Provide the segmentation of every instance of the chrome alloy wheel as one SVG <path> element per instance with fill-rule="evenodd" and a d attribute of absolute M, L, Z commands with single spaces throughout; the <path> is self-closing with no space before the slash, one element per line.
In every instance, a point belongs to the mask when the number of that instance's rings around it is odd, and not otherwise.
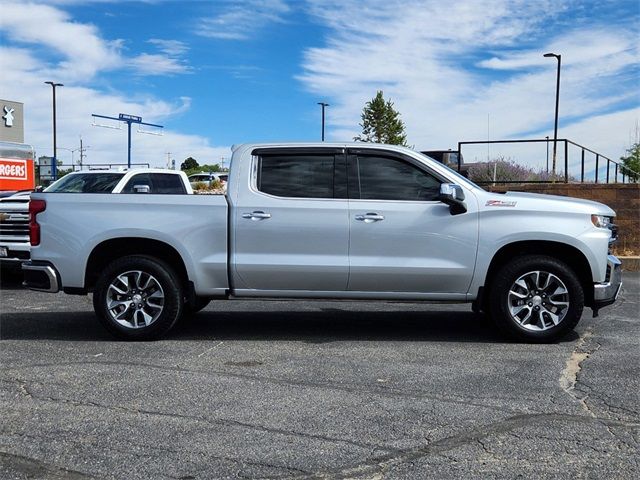
<path fill-rule="evenodd" d="M 533 331 L 543 331 L 551 328 L 562 322 L 570 307 L 568 289 L 560 278 L 551 273 L 543 271 L 531 271 L 519 277 L 512 285 L 509 291 L 507 301 L 510 314 L 513 320 L 525 329 Z"/>
<path fill-rule="evenodd" d="M 106 299 L 107 309 L 113 320 L 125 327 L 135 329 L 148 326 L 158 319 L 163 310 L 165 297 L 162 287 L 156 278 L 146 272 L 136 270 L 125 272 L 117 276 L 110 284 L 107 291 Z"/>

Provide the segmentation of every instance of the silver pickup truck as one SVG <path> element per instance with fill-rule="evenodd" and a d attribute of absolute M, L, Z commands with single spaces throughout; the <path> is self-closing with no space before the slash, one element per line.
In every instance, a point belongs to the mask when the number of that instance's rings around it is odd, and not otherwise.
<path fill-rule="evenodd" d="M 167 332 L 183 314 L 200 310 L 212 299 L 270 298 L 441 301 L 471 302 L 474 310 L 494 320 L 501 330 L 523 341 L 552 341 L 575 327 L 586 305 L 595 311 L 614 302 L 621 287 L 621 264 L 609 251 L 615 236 L 614 211 L 600 203 L 563 197 L 518 193 L 489 193 L 440 163 L 412 150 L 384 144 L 309 144 L 244 144 L 233 149 L 227 195 L 202 196 L 137 193 L 116 195 L 53 193 L 34 194 L 30 204 L 32 261 L 23 266 L 26 286 L 35 290 L 83 295 L 92 292 L 97 319 L 115 336 L 131 340 L 156 338 Z"/>

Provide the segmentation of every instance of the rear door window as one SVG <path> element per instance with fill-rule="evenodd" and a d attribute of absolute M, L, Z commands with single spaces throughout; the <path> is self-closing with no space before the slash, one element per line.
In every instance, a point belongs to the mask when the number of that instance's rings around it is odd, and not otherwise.
<path fill-rule="evenodd" d="M 136 193 L 134 187 L 140 185 L 146 185 L 150 187 L 150 194 L 187 194 L 186 190 L 182 180 L 179 175 L 159 173 L 141 173 L 132 177 L 123 188 L 122 193 Z"/>
<path fill-rule="evenodd" d="M 294 154 L 287 155 L 261 156 L 259 165 L 257 183 L 258 190 L 271 195 L 282 197 L 307 198 L 334 198 L 334 154 Z"/>

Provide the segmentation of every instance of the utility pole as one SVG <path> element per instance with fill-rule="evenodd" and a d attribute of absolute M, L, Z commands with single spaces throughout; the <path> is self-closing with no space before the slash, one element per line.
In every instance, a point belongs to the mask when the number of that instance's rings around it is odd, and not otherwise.
<path fill-rule="evenodd" d="M 83 141 L 81 135 L 80 137 L 80 149 L 79 147 L 80 155 L 80 160 L 79 162 L 80 170 L 82 170 L 85 157 L 86 157 L 85 153 L 89 146 L 85 147 L 83 145 Z"/>

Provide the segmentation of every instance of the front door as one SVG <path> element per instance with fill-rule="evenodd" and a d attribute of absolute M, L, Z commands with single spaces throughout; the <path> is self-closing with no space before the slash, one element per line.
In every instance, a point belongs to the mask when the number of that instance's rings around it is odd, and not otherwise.
<path fill-rule="evenodd" d="M 425 165 L 412 158 L 370 150 L 351 150 L 348 155 L 350 244 L 350 272 L 348 290 L 362 292 L 448 293 L 466 294 L 473 276 L 478 238 L 478 220 L 475 199 L 468 199 L 468 212 L 452 216 L 449 207 L 437 199 L 442 179 Z"/>

